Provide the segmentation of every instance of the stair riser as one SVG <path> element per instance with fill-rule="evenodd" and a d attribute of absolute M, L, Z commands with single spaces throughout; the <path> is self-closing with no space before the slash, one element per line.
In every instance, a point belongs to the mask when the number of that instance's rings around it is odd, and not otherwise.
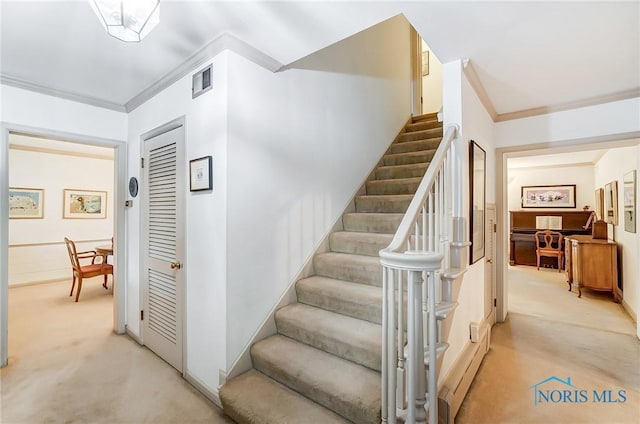
<path fill-rule="evenodd" d="M 330 235 L 330 247 L 331 251 L 336 252 L 379 257 L 379 251 L 387 247 L 390 243 L 391 237 L 386 240 L 377 240 L 373 241 L 367 240 L 362 240 L 355 237 L 351 238 L 342 236 L 342 237 L 337 236 L 335 232 Z"/>
<path fill-rule="evenodd" d="M 372 263 L 362 264 L 340 258 L 339 259 L 327 257 L 322 255 L 318 255 L 314 257 L 314 267 L 316 275 L 323 276 L 336 279 L 343 280 L 380 287 L 382 286 L 382 266 L 378 263 Z"/>
<path fill-rule="evenodd" d="M 383 159 L 383 163 L 385 166 L 404 165 L 408 164 L 425 163 L 431 161 L 435 153 L 435 151 L 430 150 L 428 151 L 412 152 L 395 155 L 385 155 Z"/>
<path fill-rule="evenodd" d="M 398 142 L 406 142 L 426 139 L 431 138 L 442 138 L 442 128 L 434 128 L 429 130 L 409 132 L 402 134 L 398 138 Z"/>
<path fill-rule="evenodd" d="M 420 178 L 415 181 L 408 182 L 390 180 L 388 181 L 370 181 L 366 183 L 366 191 L 368 195 L 385 195 L 408 194 L 415 194 L 420 182 Z"/>
<path fill-rule="evenodd" d="M 437 121 L 438 120 L 437 113 L 437 112 L 433 112 L 435 113 L 430 113 L 422 115 L 420 115 L 412 117 L 412 123 Z"/>
<path fill-rule="evenodd" d="M 355 366 L 340 369 L 346 374 L 332 376 L 333 370 L 328 368 L 322 375 L 317 375 L 314 370 L 307 367 L 305 362 L 295 358 L 293 365 L 283 358 L 282 354 L 286 355 L 293 351 L 306 358 L 311 363 L 327 360 L 335 367 L 341 367 L 344 362 L 336 358 L 329 357 L 307 346 L 303 346 L 282 336 L 277 336 L 255 345 L 251 348 L 252 360 L 255 368 L 272 379 L 356 423 L 365 423 L 380 422 L 380 400 L 378 395 L 380 388 L 380 374 L 374 371 Z M 350 376 L 363 384 L 364 399 L 344 387 L 350 383 L 348 378 L 349 372 L 354 373 Z"/>
<path fill-rule="evenodd" d="M 381 349 L 373 348 L 365 346 L 356 346 L 351 344 L 344 340 L 340 340 L 331 336 L 313 332 L 308 328 L 304 328 L 294 321 L 280 318 L 279 314 L 276 312 L 276 324 L 279 334 L 283 335 L 316 348 L 343 358 L 377 371 L 381 371 Z"/>
<path fill-rule="evenodd" d="M 409 178 L 418 177 L 423 177 L 426 172 L 429 163 L 420 164 L 404 166 L 382 167 L 377 168 L 375 172 L 376 179 L 380 180 L 387 179 Z"/>
<path fill-rule="evenodd" d="M 366 214 L 347 214 L 343 216 L 343 226 L 346 232 L 347 231 L 377 233 L 394 234 L 395 233 L 402 219 L 402 216 L 385 216 Z"/>
<path fill-rule="evenodd" d="M 372 212 L 373 213 L 405 213 L 410 203 L 411 199 L 401 199 L 397 200 L 383 199 L 379 199 L 374 196 L 372 197 L 357 197 L 355 201 L 357 212 L 366 213 Z"/>
<path fill-rule="evenodd" d="M 411 152 L 436 149 L 441 141 L 441 138 L 433 138 L 431 139 L 421 140 L 405 142 L 400 142 L 392 144 L 389 149 L 387 153 L 390 154 L 404 153 Z"/>
<path fill-rule="evenodd" d="M 374 299 L 370 299 L 366 302 L 360 301 L 353 301 L 345 299 L 338 294 L 332 296 L 316 291 L 311 290 L 301 287 L 296 287 L 297 296 L 298 302 L 317 307 L 351 317 L 364 320 L 378 324 L 382 324 L 382 294 L 380 291 L 380 296 Z"/>
<path fill-rule="evenodd" d="M 408 124 L 405 128 L 405 132 L 410 132 L 421 131 L 436 128 L 442 128 L 442 122 L 437 121 L 437 119 L 429 121 L 424 121 Z"/>

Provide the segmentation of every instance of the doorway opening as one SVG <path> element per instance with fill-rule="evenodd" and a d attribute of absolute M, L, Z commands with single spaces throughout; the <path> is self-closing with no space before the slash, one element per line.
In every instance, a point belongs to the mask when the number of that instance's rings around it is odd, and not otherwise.
<path fill-rule="evenodd" d="M 125 270 L 126 264 L 123 190 L 126 161 L 126 143 L 119 141 L 9 124 L 3 124 L 0 144 L 0 190 L 2 211 L 0 215 L 0 349 L 2 367 L 7 364 L 11 353 L 30 338 L 39 337 L 33 330 L 39 326 L 62 324 L 62 320 L 39 315 L 35 306 L 40 302 L 53 308 L 65 306 L 71 314 L 65 328 L 57 328 L 68 335 L 79 329 L 86 330 L 92 314 L 91 302 L 102 303 L 94 309 L 103 311 L 98 323 L 109 331 L 125 333 Z M 107 290 L 102 287 L 103 278 L 92 278 L 84 280 L 78 304 L 74 302 L 78 284 L 70 298 L 72 273 L 70 259 L 64 241 L 64 236 L 74 240 L 78 251 L 94 251 L 98 248 L 111 247 L 113 237 L 112 255 L 105 258 L 114 267 L 113 275 L 108 276 Z M 81 210 L 75 207 L 82 196 L 88 201 Z M 20 323 L 9 313 L 10 308 L 13 312 L 20 311 Z M 13 325 L 28 325 L 17 331 Z M 18 303 L 10 307 L 9 297 Z M 24 309 L 33 310 L 30 316 Z M 12 333 L 9 339 L 10 318 Z M 94 262 L 98 263 L 104 258 L 97 258 Z M 55 332 L 46 332 L 54 337 Z"/>

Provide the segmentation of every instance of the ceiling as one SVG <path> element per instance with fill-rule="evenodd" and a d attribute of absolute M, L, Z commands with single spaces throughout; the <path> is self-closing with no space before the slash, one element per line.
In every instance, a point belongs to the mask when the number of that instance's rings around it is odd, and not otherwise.
<path fill-rule="evenodd" d="M 404 14 L 443 63 L 462 58 L 469 58 L 497 114 L 576 102 L 623 93 L 627 96 L 640 94 L 640 2 L 514 2 L 284 1 L 162 1 L 159 25 L 139 44 L 125 43 L 106 35 L 87 1 L 11 1 L 1 0 L 1 31 L 0 75 L 5 83 L 51 90 L 94 100 L 121 109 L 136 96 L 176 69 L 209 43 L 225 34 L 232 35 L 285 65 L 400 13 Z"/>

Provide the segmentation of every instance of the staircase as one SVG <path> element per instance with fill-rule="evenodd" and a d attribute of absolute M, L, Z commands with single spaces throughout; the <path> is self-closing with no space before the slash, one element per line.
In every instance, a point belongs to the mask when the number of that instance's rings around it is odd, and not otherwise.
<path fill-rule="evenodd" d="M 383 271 L 378 252 L 389 245 L 443 136 L 442 127 L 434 113 L 413 118 L 391 145 L 373 174 L 375 178 L 366 182 L 366 194 L 355 196 L 355 212 L 343 214 L 343 231 L 333 232 L 329 238 L 330 252 L 316 254 L 313 260 L 315 275 L 296 282 L 297 302 L 279 309 L 275 315 L 278 334 L 259 341 L 251 347 L 252 369 L 228 382 L 220 389 L 220 397 L 226 414 L 238 423 L 381 423 L 382 312 L 383 294 L 381 290 Z"/>

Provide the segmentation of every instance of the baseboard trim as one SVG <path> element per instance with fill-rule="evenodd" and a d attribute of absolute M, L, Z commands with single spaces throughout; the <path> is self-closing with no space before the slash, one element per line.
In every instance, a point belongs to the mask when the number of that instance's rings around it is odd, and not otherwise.
<path fill-rule="evenodd" d="M 125 333 L 140 345 L 143 345 L 143 341 L 142 340 L 139 336 L 134 333 L 125 325 Z"/>
<path fill-rule="evenodd" d="M 626 312 L 628 313 L 635 323 L 637 323 L 637 315 L 626 301 L 624 298 L 622 298 L 621 303 Z"/>
<path fill-rule="evenodd" d="M 201 393 L 208 399 L 221 409 L 222 406 L 218 391 L 210 388 L 198 378 L 192 375 L 187 371 L 185 374 L 185 380 Z"/>
<path fill-rule="evenodd" d="M 438 407 L 439 423 L 444 424 L 454 424 L 455 418 L 466 395 L 489 348 L 490 340 L 491 326 L 484 322 L 478 326 L 482 329 L 477 344 L 469 341 L 445 378 L 439 392 Z"/>

